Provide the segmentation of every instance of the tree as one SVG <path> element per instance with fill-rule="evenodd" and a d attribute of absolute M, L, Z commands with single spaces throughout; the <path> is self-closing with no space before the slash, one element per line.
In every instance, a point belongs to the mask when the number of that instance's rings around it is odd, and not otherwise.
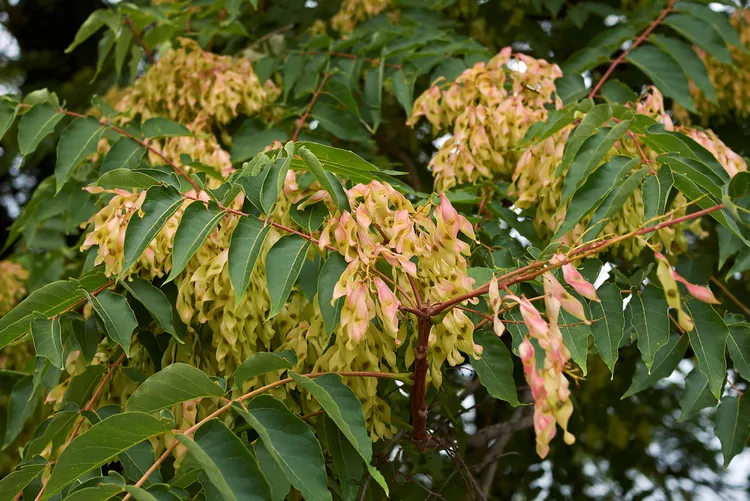
<path fill-rule="evenodd" d="M 738 490 L 718 473 L 708 432 L 719 438 L 724 467 L 743 450 L 750 432 L 750 405 L 743 397 L 750 374 L 750 311 L 746 305 L 750 249 L 750 185 L 740 133 L 724 136 L 701 126 L 744 123 L 748 30 L 742 8 L 685 2 L 594 3 L 394 2 L 118 2 L 90 13 L 65 53 L 97 47 L 98 58 L 79 63 L 93 69 L 100 95 L 66 85 L 63 101 L 49 86 L 0 101 L 0 128 L 7 162 L 54 166 L 8 230 L 0 307 L 1 382 L 7 407 L 0 499 L 124 499 L 478 499 L 533 498 L 542 487 L 550 497 L 644 497 L 660 489 L 669 496 L 700 497 L 700 485 L 728 497 Z M 684 390 L 661 384 L 674 373 Z M 556 481 L 544 488 L 535 480 L 548 473 Z"/>

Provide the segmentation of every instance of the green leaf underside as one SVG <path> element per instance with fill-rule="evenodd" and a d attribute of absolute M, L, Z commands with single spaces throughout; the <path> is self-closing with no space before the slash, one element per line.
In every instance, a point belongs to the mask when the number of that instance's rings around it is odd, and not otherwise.
<path fill-rule="evenodd" d="M 179 403 L 205 397 L 221 397 L 225 391 L 200 369 L 181 363 L 175 363 L 166 367 L 159 372 L 150 377 L 138 387 L 128 401 L 126 407 L 128 411 L 135 411 L 148 413 L 167 408 Z"/>
<path fill-rule="evenodd" d="M 89 430 L 75 438 L 65 449 L 58 460 L 48 483 L 43 499 L 48 499 L 61 490 L 66 486 L 90 471 L 98 467 L 134 445 L 142 441 L 170 430 L 171 424 L 147 414 L 136 412 L 127 412 L 114 415 L 92 426 Z"/>
<path fill-rule="evenodd" d="M 493 397 L 509 403 L 514 407 L 520 405 L 517 395 L 513 373 L 513 363 L 510 353 L 503 342 L 493 333 L 481 331 L 474 335 L 475 342 L 484 348 L 481 357 L 477 360 L 469 356 L 469 362 L 476 372 L 482 384 Z"/>
<path fill-rule="evenodd" d="M 54 131 L 57 124 L 62 120 L 65 115 L 48 103 L 41 103 L 35 105 L 20 118 L 18 126 L 18 137 L 19 149 L 22 155 L 27 155 L 33 152 L 45 137 Z"/>
<path fill-rule="evenodd" d="M 261 395 L 252 399 L 245 410 L 235 404 L 234 409 L 256 431 L 270 455 L 293 485 L 307 501 L 331 501 L 332 497 L 327 487 L 327 479 L 321 447 L 309 426 L 297 416 L 291 413 L 284 403 L 267 395 Z"/>
<path fill-rule="evenodd" d="M 246 381 L 250 379 L 273 371 L 291 369 L 296 361 L 291 359 L 290 354 L 283 352 L 279 353 L 263 352 L 257 352 L 252 355 L 243 361 L 241 365 L 237 368 L 233 376 L 234 380 L 233 388 L 238 389 Z"/>
<path fill-rule="evenodd" d="M 688 375 L 685 380 L 685 388 L 680 398 L 680 407 L 681 411 L 679 421 L 684 421 L 695 415 L 701 410 L 708 407 L 716 406 L 717 400 L 712 394 L 709 387 L 708 380 L 704 374 L 696 367 Z"/>
<path fill-rule="evenodd" d="M 173 320 L 176 314 L 169 300 L 161 289 L 157 288 L 148 281 L 139 277 L 131 277 L 120 282 L 127 291 L 149 311 L 160 327 L 180 341 L 177 336 Z"/>
<path fill-rule="evenodd" d="M 683 358 L 687 350 L 689 343 L 687 336 L 682 336 L 678 334 L 672 334 L 667 344 L 658 350 L 655 355 L 653 364 L 650 373 L 646 367 L 641 361 L 637 362 L 634 376 L 630 386 L 626 392 L 621 398 L 623 399 L 635 394 L 652 386 L 657 382 L 671 375 L 674 370 Z"/>

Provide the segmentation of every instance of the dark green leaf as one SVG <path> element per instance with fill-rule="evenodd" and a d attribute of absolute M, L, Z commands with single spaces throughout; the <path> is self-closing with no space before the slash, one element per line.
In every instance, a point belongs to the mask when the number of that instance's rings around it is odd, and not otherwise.
<path fill-rule="evenodd" d="M 101 483 L 95 486 L 81 488 L 71 492 L 70 494 L 65 497 L 65 501 L 107 501 L 123 490 L 124 486 L 119 485 L 115 483 Z"/>
<path fill-rule="evenodd" d="M 668 54 L 678 62 L 686 76 L 691 79 L 700 90 L 701 90 L 708 100 L 716 103 L 716 94 L 712 83 L 708 76 L 705 65 L 690 46 L 676 39 L 657 34 L 651 34 L 649 39 L 658 47 Z"/>
<path fill-rule="evenodd" d="M 102 286 L 106 282 L 106 278 L 99 274 L 90 274 L 75 280 L 58 281 L 50 283 L 35 291 L 11 311 L 0 319 L 0 349 L 16 339 L 30 332 L 32 320 L 40 314 L 45 317 L 51 317 L 69 309 L 83 297 L 78 291 L 81 286 L 90 291 Z"/>
<path fill-rule="evenodd" d="M 668 166 L 663 165 L 656 176 L 652 175 L 647 177 L 642 188 L 642 194 L 644 206 L 644 221 L 648 222 L 656 217 L 664 214 L 666 210 L 666 205 L 673 183 L 672 173 Z"/>
<path fill-rule="evenodd" d="M 123 468 L 125 476 L 131 481 L 136 482 L 140 480 L 155 462 L 154 450 L 150 441 L 146 440 L 136 444 L 119 454 L 118 458 Z M 143 483 L 147 487 L 162 482 L 162 478 L 160 470 L 156 468 Z"/>
<path fill-rule="evenodd" d="M 623 156 L 615 156 L 592 172 L 578 189 L 574 193 L 565 213 L 565 219 L 556 231 L 553 241 L 559 239 L 570 231 L 587 215 L 598 208 L 604 201 L 607 196 L 615 187 L 622 186 L 622 179 L 631 172 L 633 168 L 638 162 L 638 158 L 631 158 Z M 576 166 L 575 160 L 569 175 Z M 566 176 L 566 184 L 568 179 Z"/>
<path fill-rule="evenodd" d="M 175 234 L 172 257 L 172 269 L 166 281 L 171 281 L 181 273 L 189 261 L 217 226 L 226 213 L 218 208 L 217 204 L 210 203 L 207 208 L 202 201 L 197 201 L 192 203 L 185 209 L 179 226 Z"/>
<path fill-rule="evenodd" d="M 578 319 L 574 317 L 562 309 L 560 312 L 560 320 L 559 328 L 563 337 L 564 343 L 570 353 L 573 360 L 581 369 L 585 377 L 587 373 L 588 342 L 590 331 L 590 327 L 584 324 Z"/>
<path fill-rule="evenodd" d="M 65 449 L 58 459 L 49 482 L 43 499 L 48 499 L 72 482 L 94 469 L 112 459 L 139 442 L 168 431 L 171 427 L 172 423 L 138 412 L 127 412 L 113 415 L 94 425 L 86 432 L 75 438 Z"/>
<path fill-rule="evenodd" d="M 722 446 L 722 452 L 724 459 L 724 468 L 725 470 L 734 457 L 743 451 L 750 431 L 750 399 L 745 399 L 741 396 L 737 397 L 727 395 L 722 398 L 717 410 L 715 432 L 716 436 L 720 439 Z"/>
<path fill-rule="evenodd" d="M 355 501 L 365 471 L 363 467 L 363 463 L 357 451 L 338 428 L 335 422 L 331 418 L 325 417 L 324 426 L 328 454 L 332 457 L 335 470 L 338 474 L 342 495 L 344 501 Z"/>
<path fill-rule="evenodd" d="M 705 20 L 685 14 L 677 14 L 669 14 L 664 20 L 664 23 L 674 29 L 694 44 L 707 52 L 722 63 L 728 65 L 732 65 L 733 63 L 731 55 L 724 41 L 718 32 Z"/>
<path fill-rule="evenodd" d="M 149 413 L 170 407 L 179 403 L 205 397 L 221 397 L 225 391 L 207 375 L 199 369 L 183 363 L 175 363 L 166 367 L 159 372 L 150 377 L 142 384 L 136 390 L 127 402 L 126 408 L 129 412 L 134 411 Z"/>
<path fill-rule="evenodd" d="M 40 427 L 41 433 L 38 431 L 26 447 L 24 451 L 24 459 L 28 459 L 43 452 L 46 447 L 51 443 L 56 445 L 60 445 L 67 435 L 79 415 L 77 412 L 67 410 L 59 412 L 49 419 Z"/>
<path fill-rule="evenodd" d="M 362 405 L 357 397 L 351 389 L 343 383 L 341 376 L 334 374 L 326 374 L 313 380 L 301 375 L 292 372 L 292 376 L 297 384 L 313 395 L 329 417 L 333 421 L 356 450 L 364 461 L 372 478 L 376 480 L 388 496 L 388 487 L 385 480 L 378 470 L 370 465 L 372 457 L 372 443 L 366 427 Z"/>
<path fill-rule="evenodd" d="M 39 387 L 34 384 L 33 376 L 27 376 L 18 380 L 14 385 L 11 391 L 8 405 L 7 406 L 7 417 L 5 425 L 5 435 L 3 449 L 5 449 L 11 445 L 22 431 L 26 422 L 36 409 L 39 403 L 41 393 Z"/>
<path fill-rule="evenodd" d="M 624 334 L 624 320 L 622 295 L 618 286 L 613 283 L 608 283 L 596 290 L 601 302 L 591 302 L 591 332 L 600 355 L 613 376 L 614 367 L 619 355 L 618 350 Z"/>
<path fill-rule="evenodd" d="M 375 130 L 379 127 L 381 120 L 381 110 L 385 60 L 381 59 L 380 64 L 376 67 L 374 67 L 367 71 L 365 77 L 364 94 L 365 100 L 369 108 L 370 113 L 372 116 L 372 123 Z"/>
<path fill-rule="evenodd" d="M 657 382 L 664 378 L 670 376 L 684 356 L 687 350 L 689 342 L 687 336 L 682 336 L 678 334 L 673 334 L 670 338 L 667 344 L 658 350 L 655 355 L 653 364 L 650 372 L 641 361 L 637 362 L 634 376 L 630 386 L 626 392 L 621 398 L 623 399 L 646 389 L 652 386 Z"/>
<path fill-rule="evenodd" d="M 88 39 L 106 24 L 113 32 L 117 31 L 118 21 L 117 15 L 112 11 L 108 9 L 98 9 L 91 13 L 89 16 L 79 28 L 72 43 L 64 50 L 66 54 L 71 52 L 79 45 Z"/>
<path fill-rule="evenodd" d="M 235 305 L 239 304 L 247 288 L 251 276 L 271 226 L 266 226 L 258 219 L 252 216 L 241 216 L 232 234 L 228 256 L 228 264 L 229 274 L 235 297 Z"/>
<path fill-rule="evenodd" d="M 329 215 L 329 211 L 327 207 L 324 203 L 319 202 L 311 205 L 309 205 L 302 210 L 299 210 L 297 206 L 293 206 L 290 210 L 290 214 L 293 220 L 305 230 L 308 232 L 313 232 L 319 229 L 325 219 Z"/>
<path fill-rule="evenodd" d="M 14 471 L 6 475 L 0 482 L 0 501 L 11 501 L 15 499 L 18 494 L 40 474 L 46 465 L 46 462 L 36 462 L 23 465 Z"/>
<path fill-rule="evenodd" d="M 722 318 L 713 308 L 710 304 L 691 299 L 684 307 L 695 323 L 695 328 L 688 333 L 691 345 L 698 361 L 701 372 L 707 376 L 711 391 L 716 398 L 720 399 L 726 375 L 725 345 L 729 331 L 727 326 Z"/>
<path fill-rule="evenodd" d="M 292 351 L 276 353 L 268 352 L 257 352 L 252 355 L 243 361 L 241 365 L 237 368 L 233 376 L 234 381 L 233 388 L 238 390 L 245 381 L 258 376 L 279 370 L 291 369 L 296 362 L 296 357 Z"/>
<path fill-rule="evenodd" d="M 670 332 L 670 323 L 668 315 L 668 306 L 662 290 L 652 285 L 648 285 L 641 294 L 633 293 L 627 308 L 631 316 L 632 326 L 637 335 L 641 357 L 646 367 L 650 371 L 657 351 L 668 343 Z"/>
<path fill-rule="evenodd" d="M 248 402 L 247 411 L 235 404 L 234 409 L 256 431 L 267 450 L 293 485 L 307 501 L 331 501 L 332 497 L 327 487 L 327 478 L 322 450 L 310 427 L 301 419 L 289 411 L 284 403 L 267 395 L 261 395 Z"/>
<path fill-rule="evenodd" d="M 746 324 L 729 325 L 729 331 L 727 341 L 730 355 L 734 363 L 734 367 L 745 380 L 750 380 L 750 325 Z"/>
<path fill-rule="evenodd" d="M 684 421 L 695 415 L 701 410 L 707 407 L 712 407 L 716 405 L 717 400 L 712 394 L 709 387 L 708 380 L 704 374 L 696 367 L 688 374 L 685 380 L 685 388 L 680 398 L 680 407 L 681 411 L 679 421 Z"/>
<path fill-rule="evenodd" d="M 119 169 L 134 169 L 139 166 L 146 150 L 134 140 L 123 136 L 114 143 L 105 157 L 100 170 L 100 174 Z"/>
<path fill-rule="evenodd" d="M 35 105 L 21 117 L 18 126 L 18 139 L 19 149 L 22 155 L 26 156 L 34 151 L 42 140 L 49 134 L 53 132 L 56 126 L 62 119 L 65 115 L 47 102 Z"/>
<path fill-rule="evenodd" d="M 391 76 L 391 81 L 394 94 L 399 103 L 402 107 L 407 115 L 411 115 L 413 104 L 414 80 L 412 77 L 407 77 L 402 70 L 399 70 Z"/>
<path fill-rule="evenodd" d="M 268 290 L 271 302 L 271 307 L 267 318 L 271 318 L 281 311 L 299 275 L 310 243 L 297 235 L 285 235 L 279 239 L 269 251 L 266 258 L 266 273 Z"/>
<path fill-rule="evenodd" d="M 331 180 L 327 174 L 318 158 L 305 147 L 298 147 L 298 153 L 303 159 L 308 168 L 313 174 L 317 180 L 328 192 L 332 199 L 335 206 L 341 211 L 348 210 L 349 206 L 347 198 L 339 200 L 339 190 L 334 189 L 334 186 Z"/>
<path fill-rule="evenodd" d="M 9 128 L 13 125 L 17 114 L 18 107 L 9 101 L 5 100 L 0 100 L 0 141 L 4 137 Z"/>
<path fill-rule="evenodd" d="M 63 132 L 57 146 L 57 164 L 55 170 L 55 174 L 58 194 L 69 178 L 73 169 L 85 159 L 97 152 L 98 142 L 104 130 L 102 126 L 96 119 L 89 117 L 75 119 Z"/>
<path fill-rule="evenodd" d="M 282 142 L 288 141 L 288 134 L 283 130 L 275 128 L 265 129 L 258 128 L 259 124 L 250 120 L 246 120 L 242 125 L 232 139 L 231 156 L 232 163 L 243 162 L 252 158 L 266 147 L 272 144 L 276 140 Z"/>
<path fill-rule="evenodd" d="M 175 329 L 174 320 L 176 313 L 174 309 L 166 296 L 161 290 L 150 283 L 150 282 L 139 277 L 131 277 L 120 282 L 130 294 L 144 306 L 151 314 L 161 328 L 166 332 L 170 334 L 182 344 Z"/>
<path fill-rule="evenodd" d="M 666 97 L 673 98 L 689 111 L 696 112 L 690 93 L 687 79 L 678 63 L 670 56 L 666 54 L 656 47 L 651 45 L 644 45 L 636 48 L 628 54 L 627 60 L 635 65 L 648 76 Z"/>
<path fill-rule="evenodd" d="M 271 499 L 274 501 L 284 501 L 291 489 L 291 483 L 287 478 L 285 473 L 277 463 L 262 441 L 256 441 L 254 445 L 254 449 L 262 472 L 271 489 Z M 363 463 L 359 462 L 360 466 Z"/>
<path fill-rule="evenodd" d="M 348 266 L 342 254 L 331 252 L 322 267 L 318 279 L 318 302 L 327 332 L 331 335 L 339 323 L 341 311 L 343 307 L 343 298 L 339 298 L 333 301 L 333 294 L 336 284 Z"/>
<path fill-rule="evenodd" d="M 138 325 L 138 322 L 125 297 L 105 289 L 96 296 L 84 291 L 95 312 L 102 322 L 109 337 L 123 348 L 126 354 L 129 354 L 130 345 L 133 332 Z"/>
<path fill-rule="evenodd" d="M 149 189 L 141 208 L 144 215 L 142 219 L 137 212 L 132 215 L 127 227 L 124 245 L 124 261 L 121 275 L 128 271 L 155 237 L 167 221 L 180 207 L 183 201 L 178 191 L 171 187 L 157 186 Z"/>
<path fill-rule="evenodd" d="M 600 104 L 591 109 L 581 121 L 581 122 L 571 134 L 565 146 L 562 161 L 558 169 L 558 173 L 561 174 L 569 167 L 577 155 L 583 144 L 589 137 L 596 133 L 597 129 L 612 116 L 612 109 L 610 105 L 606 104 Z"/>
<path fill-rule="evenodd" d="M 104 365 L 91 365 L 82 373 L 72 378 L 63 397 L 63 405 L 72 402 L 78 405 L 78 407 L 83 407 L 100 381 L 105 369 Z"/>
<path fill-rule="evenodd" d="M 505 345 L 495 334 L 484 331 L 474 333 L 474 341 L 484 348 L 481 357 L 477 360 L 469 356 L 469 362 L 476 372 L 480 381 L 493 398 L 508 402 L 514 407 L 520 405 L 517 396 L 515 382 L 513 376 L 513 362 L 509 352 Z"/>
<path fill-rule="evenodd" d="M 50 319 L 41 318 L 33 320 L 31 328 L 32 338 L 37 355 L 48 359 L 53 366 L 63 370 L 63 359 L 62 331 L 59 317 L 54 317 Z"/>
<path fill-rule="evenodd" d="M 131 189 L 133 188 L 141 190 L 148 189 L 154 186 L 163 184 L 161 181 L 142 171 L 121 168 L 105 172 L 96 182 L 97 185 L 105 189 Z"/>
<path fill-rule="evenodd" d="M 270 488 L 259 468 L 258 462 L 241 439 L 229 430 L 224 424 L 217 420 L 211 420 L 199 428 L 195 436 L 195 442 L 190 444 L 184 435 L 178 435 L 179 439 L 188 446 L 189 450 L 203 467 L 203 472 L 208 480 L 208 485 L 204 484 L 210 499 L 223 499 L 227 501 L 268 501 L 271 496 Z"/>
<path fill-rule="evenodd" d="M 192 134 L 190 130 L 182 124 L 166 118 L 160 117 L 155 117 L 147 120 L 141 125 L 141 131 L 145 137 L 150 138 L 176 137 L 187 136 L 191 136 Z"/>
<path fill-rule="evenodd" d="M 620 185 L 613 189 L 597 209 L 594 213 L 586 229 L 584 241 L 587 242 L 596 238 L 609 221 L 619 212 L 625 202 L 648 174 L 648 169 L 644 166 L 624 180 Z"/>

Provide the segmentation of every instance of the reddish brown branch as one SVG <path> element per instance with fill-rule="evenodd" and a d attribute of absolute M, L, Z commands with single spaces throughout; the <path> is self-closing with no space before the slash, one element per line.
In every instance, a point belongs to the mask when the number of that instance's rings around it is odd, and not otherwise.
<path fill-rule="evenodd" d="M 131 20 L 126 16 L 124 18 L 125 22 L 128 26 L 132 32 L 133 36 L 142 48 L 147 58 L 151 64 L 154 64 L 155 62 L 152 51 L 147 47 L 143 40 L 141 36 L 136 30 Z"/>
<path fill-rule="evenodd" d="M 676 0 L 669 0 L 669 2 L 659 15 L 641 34 L 633 43 L 630 47 L 625 50 L 614 60 L 596 85 L 589 94 L 588 97 L 591 98 L 595 96 L 602 86 L 611 75 L 614 70 L 619 64 L 623 62 L 630 52 L 641 44 L 648 36 L 664 19 L 670 12 L 674 5 Z"/>
<path fill-rule="evenodd" d="M 413 427 L 412 438 L 418 449 L 423 453 L 427 448 L 429 440 L 426 428 L 427 420 L 426 393 L 426 377 L 429 366 L 429 362 L 427 357 L 429 336 L 432 324 L 429 314 L 424 314 L 418 317 L 418 334 L 417 343 L 414 350 L 415 356 L 413 374 L 413 385 L 411 390 L 410 407 L 411 423 Z"/>
<path fill-rule="evenodd" d="M 315 91 L 304 113 L 300 118 L 296 129 L 291 139 L 292 141 L 296 142 L 298 138 L 299 134 L 311 111 L 315 103 L 322 91 L 323 87 L 330 75 L 330 73 L 325 73 L 321 82 Z"/>

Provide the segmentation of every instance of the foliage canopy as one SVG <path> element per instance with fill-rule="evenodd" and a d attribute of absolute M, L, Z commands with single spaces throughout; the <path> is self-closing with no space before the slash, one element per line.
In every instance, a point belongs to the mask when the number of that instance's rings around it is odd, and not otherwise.
<path fill-rule="evenodd" d="M 24 167 L 55 161 L 9 229 L 0 281 L 0 363 L 7 410 L 0 500 L 217 500 L 494 499 L 535 497 L 544 468 L 557 468 L 548 496 L 580 496 L 593 483 L 584 466 L 606 460 L 617 496 L 645 497 L 639 473 L 664 490 L 675 491 L 654 454 L 637 467 L 613 455 L 609 447 L 644 457 L 653 434 L 696 454 L 667 464 L 677 477 L 700 484 L 698 470 L 716 468 L 706 431 L 719 438 L 724 468 L 743 451 L 750 433 L 750 402 L 743 397 L 750 374 L 750 310 L 747 305 L 750 264 L 750 176 L 738 136 L 721 132 L 748 119 L 750 28 L 742 5 L 665 1 L 624 2 L 356 0 L 309 2 L 164 1 L 116 2 L 89 13 L 65 53 L 97 46 L 91 107 L 75 109 L 47 88 L 0 99 L 0 129 L 5 157 Z M 675 377 L 683 381 L 680 396 L 662 390 Z M 517 466 L 503 460 L 509 450 L 521 455 Z M 718 479 L 713 489 L 732 491 Z"/>

